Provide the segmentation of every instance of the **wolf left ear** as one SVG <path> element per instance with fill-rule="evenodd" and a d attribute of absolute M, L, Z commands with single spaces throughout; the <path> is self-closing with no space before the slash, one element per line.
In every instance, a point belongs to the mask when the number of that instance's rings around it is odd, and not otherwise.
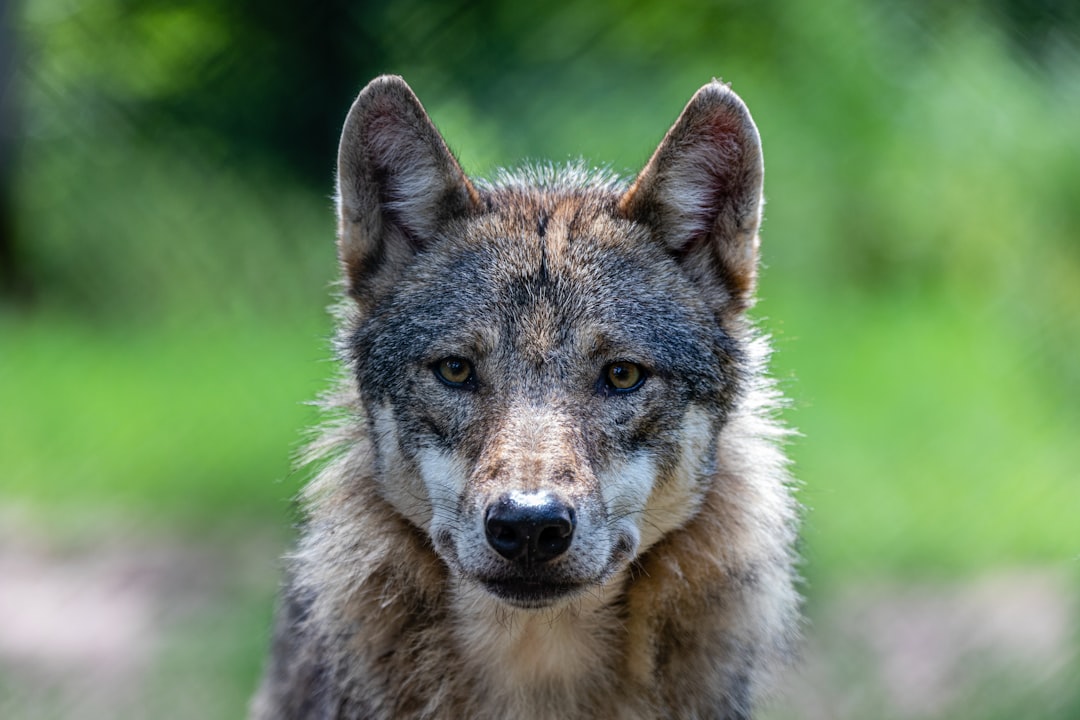
<path fill-rule="evenodd" d="M 695 94 L 628 191 L 620 200 L 619 210 L 627 217 L 646 224 L 696 281 L 724 293 L 719 305 L 738 312 L 752 305 L 756 280 L 762 199 L 763 163 L 759 134 L 743 101 L 725 85 L 714 80 Z"/>
<path fill-rule="evenodd" d="M 338 250 L 350 293 L 360 304 L 366 304 L 391 285 L 397 273 L 417 251 L 436 238 L 442 224 L 479 209 L 480 199 L 412 90 L 400 76 L 382 76 L 369 83 L 358 96 L 347 116 L 339 145 L 337 182 Z"/>

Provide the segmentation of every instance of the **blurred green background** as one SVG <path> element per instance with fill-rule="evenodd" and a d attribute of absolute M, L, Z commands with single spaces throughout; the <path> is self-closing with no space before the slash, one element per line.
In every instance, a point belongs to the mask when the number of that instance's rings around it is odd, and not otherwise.
<path fill-rule="evenodd" d="M 0 6 L 0 717 L 229 718 L 241 716 L 265 653 L 279 555 L 288 546 L 292 498 L 304 480 L 290 460 L 316 413 L 308 404 L 332 376 L 327 313 L 336 272 L 331 195 L 338 129 L 355 94 L 376 73 L 399 72 L 411 83 L 470 174 L 532 159 L 585 160 L 633 175 L 692 93 L 713 76 L 733 83 L 759 122 L 766 155 L 765 268 L 756 315 L 776 340 L 775 371 L 793 402 L 785 418 L 803 434 L 791 447 L 807 511 L 804 536 L 810 637 L 805 664 L 770 718 L 1079 718 L 1077 603 L 1080 572 L 1080 5 L 1071 0 L 894 1 L 884 0 L 549 1 L 542 6 L 487 0 L 289 3 L 248 0 L 25 0 Z"/>

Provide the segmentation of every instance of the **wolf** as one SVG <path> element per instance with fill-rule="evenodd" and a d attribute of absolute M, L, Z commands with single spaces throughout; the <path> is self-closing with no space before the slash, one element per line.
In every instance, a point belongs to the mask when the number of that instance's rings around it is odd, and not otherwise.
<path fill-rule="evenodd" d="M 345 285 L 336 346 L 344 367 L 339 387 L 324 400 L 330 418 L 308 455 L 321 468 L 301 495 L 305 520 L 287 568 L 270 659 L 251 708 L 251 718 L 499 719 L 746 719 L 796 648 L 800 622 L 796 542 L 799 513 L 782 447 L 786 432 L 774 416 L 782 398 L 766 373 L 769 344 L 745 313 L 753 304 L 758 268 L 763 172 L 759 134 L 745 105 L 727 85 L 713 80 L 694 95 L 640 173 L 631 182 L 580 165 L 529 167 L 485 181 L 467 178 L 412 90 L 400 77 L 383 76 L 363 88 L 344 122 L 337 164 L 337 249 Z"/>

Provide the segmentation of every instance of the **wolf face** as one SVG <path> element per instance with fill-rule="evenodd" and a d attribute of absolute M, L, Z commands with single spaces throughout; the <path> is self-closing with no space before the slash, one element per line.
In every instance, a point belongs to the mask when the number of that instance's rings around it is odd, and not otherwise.
<path fill-rule="evenodd" d="M 271 659 L 251 712 L 254 718 L 505 718 L 716 718 L 744 720 L 797 645 L 799 611 L 795 545 L 798 516 L 779 442 L 785 433 L 772 417 L 780 397 L 765 374 L 768 344 L 745 318 L 756 281 L 762 174 L 758 134 L 743 103 L 716 81 L 697 92 L 633 183 L 578 168 L 528 170 L 477 183 L 467 178 L 403 80 L 384 76 L 363 89 L 346 120 L 338 158 L 338 249 L 347 288 L 337 348 L 349 371 L 323 405 L 336 414 L 312 445 L 310 458 L 322 465 L 304 493 L 305 526 L 289 562 Z"/>
<path fill-rule="evenodd" d="M 467 179 L 410 89 L 399 78 L 385 77 L 370 84 L 352 107 L 341 140 L 338 171 L 339 253 L 354 308 L 341 341 L 356 380 L 371 440 L 379 494 L 423 533 L 458 582 L 519 608 L 545 608 L 587 594 L 620 577 L 632 561 L 695 516 L 716 474 L 718 439 L 747 384 L 745 310 L 751 302 L 756 274 L 762 163 L 757 131 L 740 99 L 717 82 L 696 94 L 634 183 L 627 188 L 614 179 L 578 169 L 527 171 L 488 185 Z"/>

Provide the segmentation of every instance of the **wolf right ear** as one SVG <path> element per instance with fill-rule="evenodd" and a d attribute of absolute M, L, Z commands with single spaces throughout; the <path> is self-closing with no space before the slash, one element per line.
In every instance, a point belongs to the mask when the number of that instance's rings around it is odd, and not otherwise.
<path fill-rule="evenodd" d="M 480 199 L 410 87 L 398 76 L 382 76 L 370 82 L 360 93 L 347 116 L 339 145 L 337 182 L 338 250 L 350 294 L 361 304 L 370 300 L 414 254 L 437 236 L 441 224 L 479 209 Z"/>
<path fill-rule="evenodd" d="M 752 304 L 758 262 L 758 229 L 761 217 L 763 166 L 759 135 L 745 104 L 728 86 L 714 80 L 697 91 L 621 201 L 619 207 L 623 215 L 650 227 L 654 236 L 676 257 L 689 276 L 715 293 L 717 306 L 726 311 L 740 312 Z"/>

